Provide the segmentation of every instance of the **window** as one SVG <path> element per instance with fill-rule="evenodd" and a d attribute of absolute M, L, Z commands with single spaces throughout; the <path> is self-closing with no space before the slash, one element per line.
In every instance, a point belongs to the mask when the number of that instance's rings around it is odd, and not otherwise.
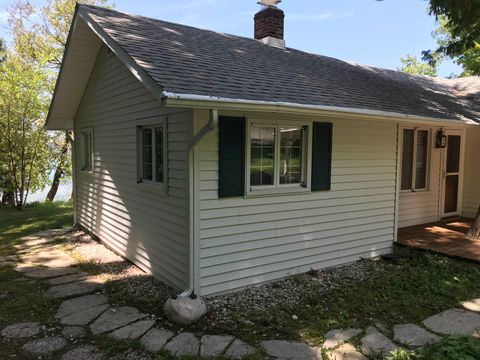
<path fill-rule="evenodd" d="M 146 126 L 137 128 L 139 132 L 138 136 L 139 142 L 138 146 L 139 162 L 139 167 L 138 171 L 139 175 L 139 182 L 147 181 L 148 182 L 164 184 L 165 180 L 165 157 L 166 153 L 165 148 L 166 144 L 165 137 L 164 125 L 156 125 L 154 126 Z"/>
<path fill-rule="evenodd" d="M 430 144 L 429 131 L 424 129 L 403 129 L 403 144 L 402 163 L 401 186 L 401 191 L 409 191 L 426 190 L 428 187 L 428 173 L 429 151 Z"/>
<path fill-rule="evenodd" d="M 81 131 L 81 152 L 82 170 L 90 172 L 93 170 L 93 131 L 89 130 L 87 131 Z"/>
<path fill-rule="evenodd" d="M 308 143 L 308 133 L 309 125 L 297 126 L 273 125 L 265 125 L 252 123 L 249 129 L 248 143 L 249 155 L 247 158 L 247 181 L 249 181 L 249 192 L 272 192 L 308 190 L 306 158 Z"/>

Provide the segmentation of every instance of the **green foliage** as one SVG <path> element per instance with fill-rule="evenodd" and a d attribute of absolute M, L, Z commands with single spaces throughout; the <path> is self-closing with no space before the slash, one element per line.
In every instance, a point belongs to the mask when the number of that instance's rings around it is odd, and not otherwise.
<path fill-rule="evenodd" d="M 438 46 L 435 51 L 428 50 L 423 52 L 424 61 L 425 60 L 432 64 L 436 63 L 443 58 L 447 57 L 452 59 L 464 68 L 464 72 L 460 76 L 480 75 L 480 23 L 478 20 L 480 17 L 480 0 L 467 1 L 447 0 L 430 0 L 430 14 L 434 14 L 437 18 L 438 22 L 438 26 L 433 35 L 437 42 Z"/>
<path fill-rule="evenodd" d="M 392 353 L 388 360 L 476 360 L 480 359 L 480 339 L 478 338 L 466 336 L 452 336 L 444 338 L 438 343 L 420 350 L 416 351 L 398 350 Z"/>
<path fill-rule="evenodd" d="M 8 30 L 12 38 L 5 51 L 1 50 L 3 43 L 0 43 L 0 192 L 14 191 L 18 208 L 23 208 L 30 192 L 45 187 L 53 170 L 62 178 L 68 177 L 71 172 L 70 150 L 65 151 L 65 146 L 70 147 L 65 141 L 65 132 L 47 132 L 44 128 L 48 108 L 74 12 L 76 0 L 49 0 L 44 8 L 35 8 L 29 1 L 17 0 L 9 10 L 8 19 Z M 86 3 L 101 5 L 106 4 L 107 0 L 87 0 Z"/>
<path fill-rule="evenodd" d="M 424 62 L 420 60 L 414 55 L 409 54 L 400 59 L 401 65 L 397 70 L 413 75 L 421 75 L 430 76 L 434 77 L 437 76 L 437 64 L 431 64 Z"/>
<path fill-rule="evenodd" d="M 480 23 L 478 20 L 480 17 L 480 0 L 465 1 L 451 0 L 430 0 L 430 14 L 434 14 L 437 18 L 442 20 L 451 35 L 450 41 L 440 45 L 437 52 L 453 57 L 460 56 L 467 50 L 475 47 L 480 41 Z"/>
<path fill-rule="evenodd" d="M 480 359 L 480 339 L 478 338 L 463 336 L 453 336 L 445 338 L 440 342 L 425 350 L 422 355 L 422 359 L 429 360 L 476 360 Z"/>
<path fill-rule="evenodd" d="M 479 75 L 480 73 L 480 46 L 477 42 L 471 47 L 467 48 L 462 52 L 452 57 L 456 63 L 462 66 L 464 70 L 460 75 L 460 77 L 466 76 Z M 440 16 L 437 28 L 433 31 L 433 36 L 440 48 L 447 47 L 453 40 L 452 31 L 449 27 L 449 24 L 446 18 Z M 438 61 L 434 61 L 430 63 L 435 63 Z"/>
<path fill-rule="evenodd" d="M 29 192 L 43 187 L 47 182 L 50 160 L 50 152 L 47 146 L 48 140 L 47 132 L 43 128 L 45 115 L 47 110 L 48 95 L 45 91 L 49 84 L 47 73 L 42 69 L 43 64 L 32 60 L 12 51 L 7 51 L 5 60 L 0 67 L 0 90 L 2 94 L 0 100 L 0 148 L 2 164 L 0 168 L 7 172 L 3 177 L 14 186 L 16 201 L 20 208 L 24 206 Z"/>

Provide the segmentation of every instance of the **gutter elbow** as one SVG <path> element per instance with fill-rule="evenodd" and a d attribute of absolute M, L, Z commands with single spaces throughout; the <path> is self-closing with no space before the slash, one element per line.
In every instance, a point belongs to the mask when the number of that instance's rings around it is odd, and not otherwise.
<path fill-rule="evenodd" d="M 193 138 L 189 144 L 188 150 L 189 149 L 190 150 L 206 135 L 210 132 L 216 130 L 218 126 L 219 119 L 218 110 L 216 109 L 211 109 L 210 112 L 209 118 L 209 122 L 201 129 L 197 133 Z"/>

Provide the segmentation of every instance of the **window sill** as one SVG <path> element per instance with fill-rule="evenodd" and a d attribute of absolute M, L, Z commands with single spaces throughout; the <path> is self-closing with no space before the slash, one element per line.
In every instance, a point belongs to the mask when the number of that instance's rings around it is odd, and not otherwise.
<path fill-rule="evenodd" d="M 141 190 L 146 192 L 158 194 L 166 196 L 168 196 L 167 188 L 165 184 L 156 183 L 143 181 L 144 182 L 141 182 L 137 183 L 137 188 Z"/>
<path fill-rule="evenodd" d="M 94 176 L 95 174 L 96 173 L 92 170 L 90 170 L 80 169 L 80 173 L 81 175 L 90 176 Z"/>
<path fill-rule="evenodd" d="M 247 198 L 254 197 L 267 197 L 276 196 L 300 194 L 306 194 L 311 193 L 311 189 L 309 188 L 298 186 L 290 187 L 288 186 L 284 188 L 280 187 L 281 188 L 262 189 L 256 189 L 248 191 L 245 197 Z"/>
<path fill-rule="evenodd" d="M 412 196 L 418 194 L 422 194 L 429 193 L 432 191 L 429 189 L 423 189 L 421 190 L 417 190 L 413 191 L 409 190 L 402 190 L 400 191 L 400 195 Z"/>

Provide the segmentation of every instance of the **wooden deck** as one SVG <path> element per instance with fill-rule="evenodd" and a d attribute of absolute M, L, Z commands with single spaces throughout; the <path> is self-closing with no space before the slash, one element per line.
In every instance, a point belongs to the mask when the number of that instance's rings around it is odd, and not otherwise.
<path fill-rule="evenodd" d="M 446 220 L 434 223 L 410 227 L 399 229 L 398 238 L 398 244 L 444 254 L 450 256 L 463 258 L 480 262 L 480 240 L 475 241 L 466 238 L 465 235 L 471 225 L 472 219 L 460 218 L 462 219 Z"/>

